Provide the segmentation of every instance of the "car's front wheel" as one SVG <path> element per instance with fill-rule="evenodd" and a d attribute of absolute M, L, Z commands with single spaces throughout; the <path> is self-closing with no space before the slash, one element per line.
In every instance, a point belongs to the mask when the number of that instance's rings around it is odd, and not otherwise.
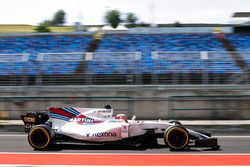
<path fill-rule="evenodd" d="M 52 136 L 50 130 L 45 126 L 35 126 L 29 131 L 28 136 L 28 141 L 29 143 L 34 149 L 39 150 L 43 150 L 48 149 L 49 146 L 52 142 Z"/>
<path fill-rule="evenodd" d="M 167 146 L 172 150 L 185 150 L 188 146 L 190 140 L 190 136 L 188 132 L 184 127 L 177 125 L 173 126 L 171 126 L 171 127 L 167 129 L 164 135 L 164 141 Z"/>

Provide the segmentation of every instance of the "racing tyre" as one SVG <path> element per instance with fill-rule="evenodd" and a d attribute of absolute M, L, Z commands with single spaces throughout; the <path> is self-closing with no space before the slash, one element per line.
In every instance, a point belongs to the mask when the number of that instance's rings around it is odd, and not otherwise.
<path fill-rule="evenodd" d="M 185 150 L 188 146 L 190 140 L 190 136 L 188 132 L 184 127 L 177 125 L 173 126 L 171 126 L 171 127 L 167 129 L 164 135 L 164 140 L 165 144 L 170 148 L 170 150 L 176 151 L 179 150 Z"/>
<path fill-rule="evenodd" d="M 39 150 L 44 150 L 48 149 L 49 146 L 52 142 L 52 137 L 53 137 L 52 133 L 51 128 L 45 125 L 39 125 L 34 127 L 29 131 L 28 136 L 28 141 L 29 143 L 34 149 Z"/>

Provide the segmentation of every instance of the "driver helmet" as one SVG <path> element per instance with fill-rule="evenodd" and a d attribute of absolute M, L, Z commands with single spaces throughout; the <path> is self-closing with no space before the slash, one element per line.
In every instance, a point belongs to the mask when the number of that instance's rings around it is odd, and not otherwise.
<path fill-rule="evenodd" d="M 128 121 L 127 117 L 123 114 L 117 114 L 115 118 L 117 119 L 115 120 L 124 120 L 125 122 L 129 122 Z"/>

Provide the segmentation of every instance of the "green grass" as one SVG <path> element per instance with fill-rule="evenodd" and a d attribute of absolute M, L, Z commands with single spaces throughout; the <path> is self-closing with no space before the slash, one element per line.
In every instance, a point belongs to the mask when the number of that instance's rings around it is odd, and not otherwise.
<path fill-rule="evenodd" d="M 51 32 L 71 32 L 75 31 L 74 27 L 70 26 L 64 26 L 62 27 L 50 27 Z"/>
<path fill-rule="evenodd" d="M 28 25 L 2 25 L 4 24 L 0 25 L 0 34 L 4 34 L 19 33 L 32 33 L 36 32 L 35 29 L 36 26 Z M 62 27 L 50 27 L 51 32 L 72 32 L 74 31 L 74 27 L 70 26 L 64 26 Z"/>

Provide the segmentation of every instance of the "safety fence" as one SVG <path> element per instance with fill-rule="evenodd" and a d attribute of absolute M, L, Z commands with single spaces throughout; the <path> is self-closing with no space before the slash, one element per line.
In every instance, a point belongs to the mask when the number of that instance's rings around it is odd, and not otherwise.
<path fill-rule="evenodd" d="M 159 97 L 145 97 L 123 96 L 79 96 L 75 97 L 71 96 L 17 96 L 19 97 L 11 96 L 0 97 L 0 104 L 1 108 L 0 113 L 0 119 L 20 119 L 20 115 L 32 111 L 46 111 L 47 108 L 51 106 L 60 107 L 72 107 L 95 108 L 102 108 L 107 104 L 111 105 L 114 110 L 114 114 L 122 113 L 126 115 L 130 118 L 134 115 L 136 115 L 138 119 L 161 119 L 206 120 L 239 120 L 250 119 L 250 95 L 217 95 L 215 96 L 181 96 Z"/>
<path fill-rule="evenodd" d="M 156 51 L 149 54 L 138 52 L 98 52 L 90 53 L 86 52 L 66 53 L 40 53 L 36 55 L 28 54 L 0 54 L 0 85 L 20 85 L 24 86 L 29 85 L 117 85 L 122 84 L 131 85 L 154 84 L 165 84 L 169 85 L 186 84 L 250 84 L 249 72 L 250 58 L 250 52 L 209 52 L 205 51 L 197 52 L 168 52 Z"/>
<path fill-rule="evenodd" d="M 169 113 L 169 117 L 174 118 L 179 118 L 183 117 L 187 119 L 200 118 L 205 118 L 209 120 L 227 120 L 225 119 L 232 120 L 245 120 L 250 119 L 250 95 L 210 95 L 208 96 L 173 96 L 169 98 L 169 107 L 168 105 Z"/>

